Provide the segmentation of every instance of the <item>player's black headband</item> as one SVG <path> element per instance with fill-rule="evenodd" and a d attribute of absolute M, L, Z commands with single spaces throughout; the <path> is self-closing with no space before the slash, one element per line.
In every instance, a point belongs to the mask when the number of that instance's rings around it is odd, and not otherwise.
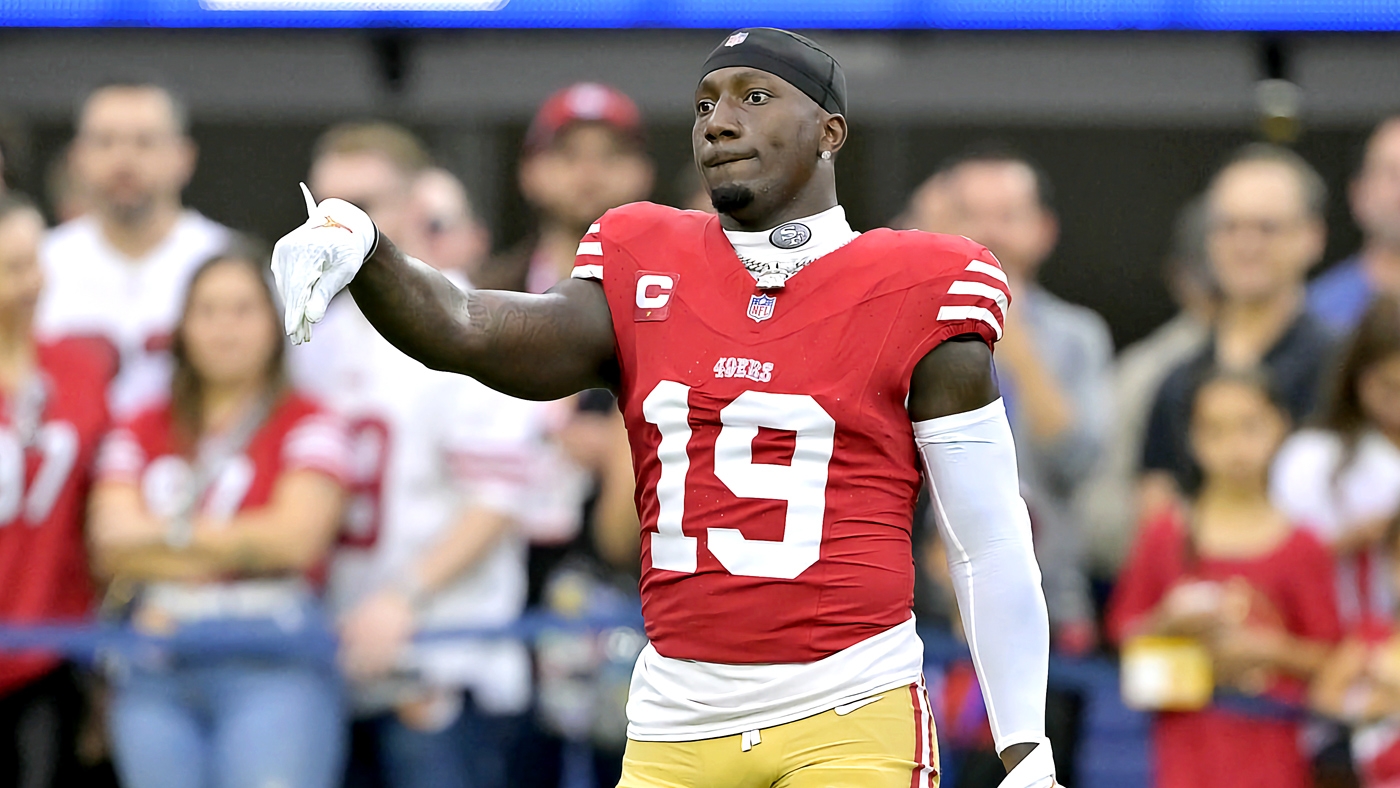
<path fill-rule="evenodd" d="M 846 82 L 841 66 L 834 58 L 809 39 L 787 31 L 773 28 L 747 28 L 734 32 L 709 55 L 703 67 L 701 78 L 716 70 L 729 67 L 749 67 L 773 74 L 793 85 L 828 112 L 845 115 L 846 109 Z"/>

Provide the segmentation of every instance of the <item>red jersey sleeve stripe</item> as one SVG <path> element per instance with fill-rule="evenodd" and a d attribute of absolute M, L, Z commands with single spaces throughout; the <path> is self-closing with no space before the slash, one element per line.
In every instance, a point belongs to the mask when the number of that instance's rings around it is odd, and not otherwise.
<path fill-rule="evenodd" d="M 571 278 L 590 279 L 602 281 L 603 277 L 603 252 L 600 234 L 601 228 L 601 222 L 595 222 L 589 226 L 588 230 L 577 247 L 575 266 L 571 273 Z"/>
<path fill-rule="evenodd" d="M 985 275 L 997 280 L 1005 285 L 1009 284 L 1008 278 L 999 266 L 978 260 L 974 260 L 968 264 L 965 270 Z"/>
<path fill-rule="evenodd" d="M 1000 339 L 1002 335 L 1002 327 L 996 316 L 989 310 L 983 307 L 973 306 L 942 306 L 937 316 L 938 321 L 976 320 L 986 324 L 993 328 L 996 338 Z"/>
<path fill-rule="evenodd" d="M 957 279 L 950 284 L 947 295 L 971 299 L 942 306 L 937 316 L 938 321 L 978 321 L 990 327 L 998 341 L 1003 333 L 1002 325 L 1010 302 L 1007 277 L 998 265 L 975 259 L 966 264 L 962 278 Z"/>
<path fill-rule="evenodd" d="M 978 282 L 959 280 L 952 283 L 948 291 L 948 295 L 962 295 L 975 296 L 992 301 L 1004 317 L 1009 304 L 1008 296 L 1004 290 Z"/>

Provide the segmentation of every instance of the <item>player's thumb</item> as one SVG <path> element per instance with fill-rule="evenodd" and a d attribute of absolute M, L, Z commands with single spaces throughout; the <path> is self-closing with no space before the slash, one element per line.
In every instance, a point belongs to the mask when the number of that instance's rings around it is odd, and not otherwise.
<path fill-rule="evenodd" d="M 299 185 L 304 197 L 309 219 L 316 217 L 319 213 L 316 202 L 305 182 L 300 182 Z"/>

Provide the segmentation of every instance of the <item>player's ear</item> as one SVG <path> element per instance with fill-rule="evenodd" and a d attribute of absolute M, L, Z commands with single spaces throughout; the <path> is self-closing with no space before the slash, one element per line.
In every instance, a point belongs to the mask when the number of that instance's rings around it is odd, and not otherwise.
<path fill-rule="evenodd" d="M 834 156 L 845 144 L 848 134 L 848 128 L 844 116 L 837 114 L 827 114 L 822 122 L 821 151 L 831 151 Z"/>

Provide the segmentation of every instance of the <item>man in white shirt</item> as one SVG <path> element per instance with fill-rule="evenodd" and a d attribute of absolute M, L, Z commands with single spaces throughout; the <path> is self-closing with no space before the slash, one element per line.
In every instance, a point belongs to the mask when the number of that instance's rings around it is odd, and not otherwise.
<path fill-rule="evenodd" d="M 76 121 L 77 132 L 71 152 L 74 175 L 86 188 L 90 212 L 55 229 L 47 238 L 42 254 L 47 284 L 36 316 L 41 336 L 86 335 L 107 339 L 120 357 L 120 370 L 110 390 L 112 408 L 119 416 L 167 393 L 170 371 L 168 348 L 171 331 L 181 310 L 188 277 L 198 265 L 230 244 L 230 230 L 181 205 L 181 193 L 193 175 L 197 150 L 188 135 L 188 118 L 183 106 L 169 91 L 153 83 L 116 81 L 95 89 L 82 103 Z"/>
<path fill-rule="evenodd" d="M 333 564 L 328 592 L 341 621 L 342 664 L 353 683 L 358 717 L 351 785 L 504 787 L 507 751 L 531 699 L 530 663 L 524 645 L 514 641 L 410 643 L 415 632 L 506 625 L 524 609 L 526 593 L 525 544 L 515 528 L 527 501 L 543 406 L 502 395 L 469 378 L 433 371 L 404 355 L 377 334 L 349 297 L 332 304 L 324 324 L 327 346 L 299 348 L 292 353 L 297 378 L 350 420 L 355 441 L 350 511 L 343 544 Z M 463 244 L 446 243 L 440 230 L 463 229 L 463 238 L 481 233 L 465 199 L 452 200 L 440 170 L 419 185 L 428 156 L 408 131 L 385 124 L 354 124 L 331 129 L 317 147 L 310 180 L 315 191 L 366 200 L 377 218 L 404 233 L 413 251 L 443 270 L 458 287 L 465 287 Z"/>

